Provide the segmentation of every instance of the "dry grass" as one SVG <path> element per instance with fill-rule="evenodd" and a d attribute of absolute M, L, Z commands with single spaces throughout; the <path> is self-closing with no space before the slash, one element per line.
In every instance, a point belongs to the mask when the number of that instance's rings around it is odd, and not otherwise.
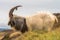
<path fill-rule="evenodd" d="M 56 29 L 56 30 L 46 33 L 42 31 L 39 31 L 40 30 L 32 31 L 32 32 L 28 32 L 24 34 L 21 34 L 21 35 L 17 36 L 19 34 L 19 32 L 12 33 L 11 35 L 13 35 L 13 37 L 10 38 L 5 38 L 5 40 L 60 40 L 60 28 Z M 15 34 L 15 33 L 17 33 Z M 0 33 L 1 34 L 1 33 Z M 14 34 L 14 35 L 13 34 Z M 16 36 L 15 36 L 16 35 Z"/>

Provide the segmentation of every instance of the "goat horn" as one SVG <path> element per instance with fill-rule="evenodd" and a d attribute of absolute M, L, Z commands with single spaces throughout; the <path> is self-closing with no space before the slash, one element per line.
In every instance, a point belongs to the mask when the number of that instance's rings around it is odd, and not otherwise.
<path fill-rule="evenodd" d="M 19 5 L 14 7 L 10 10 L 9 15 L 9 17 L 13 17 L 13 12 L 15 8 L 17 10 L 18 7 L 22 7 L 23 6 Z"/>

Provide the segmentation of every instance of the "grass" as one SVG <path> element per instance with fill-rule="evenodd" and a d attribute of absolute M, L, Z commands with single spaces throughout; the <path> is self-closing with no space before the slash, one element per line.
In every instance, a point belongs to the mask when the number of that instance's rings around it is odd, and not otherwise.
<path fill-rule="evenodd" d="M 35 31 L 26 33 L 15 40 L 60 40 L 60 29 L 58 29 L 51 32 L 45 33 L 40 33 Z"/>
<path fill-rule="evenodd" d="M 26 32 L 26 33 L 20 35 L 20 36 L 15 37 L 16 34 L 20 34 L 16 32 L 11 35 L 14 36 L 13 38 L 9 38 L 8 35 L 6 37 L 4 40 L 11 40 L 12 39 L 12 40 L 60 40 L 60 28 L 57 28 L 56 29 L 50 32 L 44 32 L 45 31 L 35 30 L 30 32 Z M 5 34 L 5 32 L 2 34 L 2 32 L 0 32 L 1 35 L 0 38 L 1 38 L 2 35 Z M 7 33 L 7 32 L 6 33 Z M 13 35 L 14 34 L 14 35 Z"/>
<path fill-rule="evenodd" d="M 57 28 L 56 30 L 46 33 L 48 32 L 45 32 L 37 30 L 29 32 L 26 33 L 19 36 L 15 38 L 13 38 L 11 39 L 14 40 L 60 40 L 60 28 Z M 7 37 L 6 39 L 5 37 L 5 40 L 9 40 L 8 39 L 10 40 L 12 40 Z"/>

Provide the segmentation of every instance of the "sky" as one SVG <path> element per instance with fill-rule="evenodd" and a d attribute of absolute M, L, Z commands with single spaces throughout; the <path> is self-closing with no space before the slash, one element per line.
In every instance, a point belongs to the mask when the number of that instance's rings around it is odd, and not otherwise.
<path fill-rule="evenodd" d="M 34 14 L 36 13 L 34 12 L 41 11 L 45 11 L 56 12 L 60 12 L 60 0 L 0 0 L 0 24 L 4 24 L 2 23 L 7 24 L 9 20 L 9 16 L 8 15 L 11 8 L 18 5 L 22 5 L 22 7 L 18 8 L 17 12 L 15 9 L 14 14 L 21 16 L 28 16 Z"/>

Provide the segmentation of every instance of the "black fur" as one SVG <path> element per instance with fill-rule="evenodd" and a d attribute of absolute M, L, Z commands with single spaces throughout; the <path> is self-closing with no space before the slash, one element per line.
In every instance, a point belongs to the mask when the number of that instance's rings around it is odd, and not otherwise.
<path fill-rule="evenodd" d="M 59 28 L 60 26 L 60 13 L 53 13 L 53 15 L 55 15 L 57 17 L 58 21 L 58 23 L 55 23 L 53 27 L 53 29 Z"/>
<path fill-rule="evenodd" d="M 26 24 L 26 19 L 24 19 L 24 23 L 22 28 L 21 31 L 23 33 L 26 31 L 28 31 L 28 28 Z"/>

